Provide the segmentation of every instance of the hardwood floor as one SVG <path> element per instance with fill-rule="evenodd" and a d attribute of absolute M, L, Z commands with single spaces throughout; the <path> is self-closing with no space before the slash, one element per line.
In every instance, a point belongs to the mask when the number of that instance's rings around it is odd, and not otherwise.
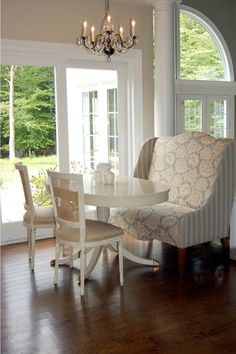
<path fill-rule="evenodd" d="M 208 244 L 187 249 L 187 270 L 185 278 L 181 280 L 177 277 L 178 268 L 177 249 L 157 242 L 148 243 L 126 240 L 126 245 L 140 254 L 156 257 L 162 262 L 160 272 L 155 272 L 149 267 L 139 265 L 124 259 L 125 284 L 123 290 L 119 285 L 117 256 L 109 250 L 104 250 L 97 266 L 86 282 L 84 298 L 80 298 L 77 282 L 78 265 L 72 270 L 64 266 L 59 269 L 59 281 L 57 289 L 53 285 L 53 268 L 48 264 L 54 255 L 54 240 L 37 241 L 36 252 L 35 272 L 31 273 L 28 261 L 26 244 L 11 245 L 2 247 L 2 270 L 1 287 L 2 325 L 1 331 L 2 343 L 2 353 L 43 354 L 72 353 L 85 354 L 113 354 L 152 353 L 165 354 L 192 353 L 209 354 L 236 353 L 236 262 L 225 260 L 220 246 Z"/>

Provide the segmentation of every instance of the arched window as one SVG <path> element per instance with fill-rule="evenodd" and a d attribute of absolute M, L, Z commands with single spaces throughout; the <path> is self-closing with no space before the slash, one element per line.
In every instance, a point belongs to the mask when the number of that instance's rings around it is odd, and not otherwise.
<path fill-rule="evenodd" d="M 180 79 L 197 80 L 221 80 L 225 79 L 225 72 L 219 51 L 214 40 L 204 26 L 194 18 L 183 12 L 180 12 Z"/>
<path fill-rule="evenodd" d="M 228 48 L 221 34 L 215 25 L 205 16 L 199 12 L 187 6 L 180 5 L 179 18 L 179 35 L 177 55 L 178 61 L 176 87 L 176 101 L 177 105 L 176 116 L 176 129 L 177 133 L 187 130 L 202 130 L 218 137 L 226 137 L 233 136 L 234 128 L 233 114 L 234 110 L 233 82 L 233 67 L 232 62 Z"/>
<path fill-rule="evenodd" d="M 223 37 L 214 24 L 204 15 L 197 11 L 184 6 L 182 6 L 180 10 L 179 23 L 179 40 L 180 62 L 179 79 L 197 80 L 222 80 L 229 81 L 233 80 L 233 67 L 229 51 Z"/>

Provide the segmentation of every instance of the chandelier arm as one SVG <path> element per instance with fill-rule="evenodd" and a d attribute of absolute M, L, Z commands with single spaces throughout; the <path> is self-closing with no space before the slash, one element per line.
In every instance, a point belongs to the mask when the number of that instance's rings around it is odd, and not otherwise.
<path fill-rule="evenodd" d="M 88 40 L 88 36 L 81 36 L 83 37 L 79 37 L 77 40 L 77 45 L 83 44 L 86 49 L 90 50 L 94 50 L 95 46 L 95 44 L 94 44 L 95 42 L 90 42 L 92 41 Z"/>
<path fill-rule="evenodd" d="M 124 43 L 122 38 L 119 33 L 117 33 L 113 35 L 114 39 L 123 46 L 123 42 Z"/>
<path fill-rule="evenodd" d="M 133 46 L 137 44 L 137 36 L 132 36 L 134 37 L 127 37 L 123 42 L 123 47 L 128 50 L 129 49 L 133 47 Z"/>
<path fill-rule="evenodd" d="M 137 37 L 135 36 L 133 37 L 128 37 L 124 40 L 119 41 L 121 40 L 116 41 L 115 50 L 115 52 L 122 53 L 124 53 L 136 45 L 137 41 Z M 116 38 L 119 38 L 117 33 Z"/>
<path fill-rule="evenodd" d="M 106 41 L 105 36 L 102 32 L 101 34 L 98 34 L 94 43 L 94 47 L 97 52 L 99 52 L 103 50 L 104 45 L 105 41 Z"/>

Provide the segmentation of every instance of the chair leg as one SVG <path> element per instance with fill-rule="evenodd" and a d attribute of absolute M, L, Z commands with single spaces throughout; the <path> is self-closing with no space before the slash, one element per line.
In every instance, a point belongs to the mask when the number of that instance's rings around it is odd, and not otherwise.
<path fill-rule="evenodd" d="M 32 249 L 31 238 L 32 238 L 31 234 L 31 230 L 29 226 L 27 226 L 27 234 L 28 250 L 28 254 L 29 262 L 31 262 L 32 254 Z"/>
<path fill-rule="evenodd" d="M 35 244 L 36 234 L 36 230 L 34 229 L 32 230 L 31 231 L 31 270 L 34 271 L 35 261 Z"/>
<path fill-rule="evenodd" d="M 230 249 L 229 244 L 229 237 L 225 237 L 220 239 L 222 246 L 223 251 L 226 257 L 229 257 L 229 253 Z"/>
<path fill-rule="evenodd" d="M 185 269 L 186 253 L 186 248 L 178 248 L 178 262 L 179 274 L 180 278 L 183 278 L 184 277 Z"/>
<path fill-rule="evenodd" d="M 119 259 L 119 270 L 120 280 L 120 284 L 122 287 L 124 283 L 123 268 L 123 246 L 122 241 L 121 239 L 118 243 L 118 247 Z"/>
<path fill-rule="evenodd" d="M 85 250 L 83 249 L 81 249 L 80 256 L 80 289 L 81 287 L 80 291 L 80 295 L 83 296 L 84 296 L 84 291 L 85 275 L 85 264 L 86 260 L 85 255 Z"/>
<path fill-rule="evenodd" d="M 70 258 L 69 262 L 70 268 L 73 268 L 73 247 L 70 247 L 69 254 L 69 260 Z"/>
<path fill-rule="evenodd" d="M 54 278 L 54 285 L 57 285 L 58 281 L 58 276 L 59 260 L 60 256 L 61 246 L 57 241 L 56 243 L 55 258 L 55 263 Z"/>
<path fill-rule="evenodd" d="M 56 233 L 55 235 L 56 231 L 56 225 L 54 225 L 53 230 L 53 238 L 56 238 Z"/>

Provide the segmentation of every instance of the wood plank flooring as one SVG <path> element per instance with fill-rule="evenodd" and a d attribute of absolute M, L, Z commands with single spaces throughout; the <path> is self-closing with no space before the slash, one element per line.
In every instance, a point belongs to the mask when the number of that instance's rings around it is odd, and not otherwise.
<path fill-rule="evenodd" d="M 54 240 L 37 241 L 35 273 L 31 273 L 27 258 L 27 249 L 26 244 L 11 245 L 2 247 L 1 307 L 1 347 L 3 354 L 42 354 L 119 354 L 148 353 L 169 354 L 188 353 L 213 354 L 236 353 L 236 262 L 225 260 L 220 246 L 211 243 L 187 249 L 187 273 L 184 279 L 180 280 L 177 275 L 177 250 L 173 247 L 164 245 L 156 241 L 148 243 L 126 239 L 126 245 L 140 255 L 156 257 L 162 262 L 160 272 L 155 272 L 149 267 L 139 265 L 124 259 L 125 284 L 122 290 L 119 285 L 117 256 L 109 250 L 104 249 L 98 264 L 86 282 L 84 298 L 80 298 L 78 282 L 78 263 L 73 270 L 64 266 L 59 268 L 59 283 L 56 289 L 53 285 L 54 268 L 50 267 L 50 259 L 54 257 Z"/>

